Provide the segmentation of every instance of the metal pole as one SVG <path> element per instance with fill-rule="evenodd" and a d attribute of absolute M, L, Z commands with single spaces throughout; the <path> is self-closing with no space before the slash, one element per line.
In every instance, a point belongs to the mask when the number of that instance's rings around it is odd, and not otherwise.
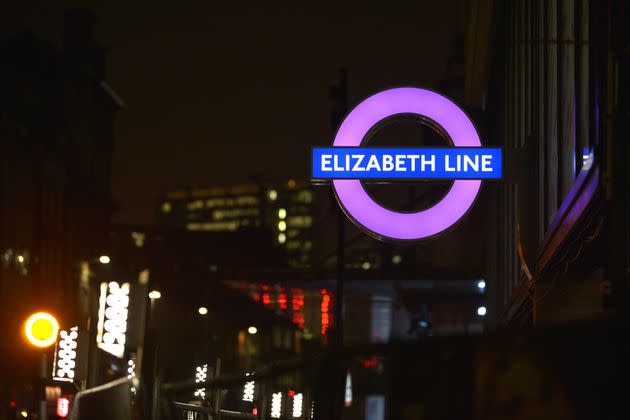
<path fill-rule="evenodd" d="M 336 276 L 336 281 L 335 330 L 335 344 L 339 350 L 343 347 L 343 337 L 344 333 L 343 324 L 344 286 L 345 252 L 345 216 L 340 208 L 338 208 L 337 215 L 337 253 Z M 338 90 L 335 99 L 335 108 L 336 121 L 332 120 L 334 125 L 333 130 L 336 130 L 341 123 L 347 109 L 346 97 L 347 95 L 347 78 L 345 68 L 340 71 L 340 80 Z"/>
<path fill-rule="evenodd" d="M 344 381 L 345 376 L 341 357 L 332 359 L 319 374 L 315 391 L 315 419 L 340 418 L 343 403 Z M 345 216 L 340 208 L 333 204 L 337 219 L 337 245 L 335 306 L 331 341 L 328 348 L 334 348 L 340 356 L 343 345 L 344 287 L 345 255 Z M 347 90 L 346 72 L 344 68 L 340 72 L 339 84 L 329 89 L 333 107 L 331 114 L 331 132 L 335 132 L 345 116 L 347 108 L 346 102 Z"/>
<path fill-rule="evenodd" d="M 336 295 L 335 318 L 336 326 L 335 330 L 336 334 L 336 344 L 338 348 L 343 348 L 343 313 L 344 291 L 344 278 L 345 252 L 344 248 L 345 238 L 345 216 L 340 208 L 337 214 L 337 255 L 336 278 Z"/>
<path fill-rule="evenodd" d="M 39 402 L 39 420 L 47 420 L 47 405 L 45 389 L 45 385 L 47 377 L 48 371 L 48 359 L 45 351 L 41 353 L 40 362 L 40 371 L 42 398 Z"/>

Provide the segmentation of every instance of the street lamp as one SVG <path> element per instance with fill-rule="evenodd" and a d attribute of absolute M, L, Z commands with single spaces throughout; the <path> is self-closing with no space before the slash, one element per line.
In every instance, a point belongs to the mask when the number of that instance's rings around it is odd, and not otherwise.
<path fill-rule="evenodd" d="M 252 335 L 256 334 L 258 331 L 256 327 L 254 326 L 250 326 L 248 329 L 248 333 Z"/>
<path fill-rule="evenodd" d="M 161 297 L 161 292 L 160 292 L 157 290 L 151 290 L 153 291 L 149 292 L 148 297 L 152 300 L 160 299 Z"/>
<path fill-rule="evenodd" d="M 206 315 L 208 313 L 208 309 L 207 308 L 202 306 L 198 308 L 198 313 L 201 315 Z"/>
<path fill-rule="evenodd" d="M 109 264 L 111 260 L 109 256 L 105 255 L 101 255 L 99 258 L 99 262 L 102 264 Z"/>

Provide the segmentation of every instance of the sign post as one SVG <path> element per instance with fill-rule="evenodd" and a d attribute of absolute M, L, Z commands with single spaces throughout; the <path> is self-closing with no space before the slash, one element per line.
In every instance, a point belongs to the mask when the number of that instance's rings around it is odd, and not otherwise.
<path fill-rule="evenodd" d="M 48 377 L 48 358 L 45 350 L 56 343 L 59 330 L 59 324 L 56 318 L 47 312 L 37 312 L 28 317 L 24 325 L 24 333 L 29 343 L 35 347 L 41 349 L 40 360 L 40 378 L 43 385 Z M 45 397 L 39 401 L 39 420 L 47 420 L 47 402 Z"/>

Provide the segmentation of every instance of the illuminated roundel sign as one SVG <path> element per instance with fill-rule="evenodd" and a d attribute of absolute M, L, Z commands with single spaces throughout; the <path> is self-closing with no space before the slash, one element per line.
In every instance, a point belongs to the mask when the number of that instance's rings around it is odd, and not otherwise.
<path fill-rule="evenodd" d="M 502 167 L 502 149 L 492 148 L 483 148 L 475 126 L 465 112 L 451 100 L 433 91 L 420 88 L 402 87 L 379 92 L 367 98 L 350 112 L 339 127 L 332 148 L 313 148 L 312 163 L 312 179 L 317 180 L 331 180 L 340 206 L 353 222 L 368 233 L 380 239 L 407 240 L 417 240 L 432 237 L 448 229 L 461 219 L 473 205 L 481 186 L 481 179 L 501 179 Z M 438 202 L 428 209 L 415 212 L 399 212 L 388 209 L 373 200 L 363 186 L 361 180 L 401 180 L 406 179 L 454 180 L 449 192 Z M 404 115 L 414 115 L 434 126 L 450 140 L 454 147 L 432 148 L 388 148 L 362 147 L 378 124 L 390 118 Z"/>
<path fill-rule="evenodd" d="M 59 330 L 59 324 L 55 317 L 48 313 L 44 312 L 38 312 L 31 315 L 25 322 L 24 329 L 25 334 L 28 340 L 34 347 L 45 348 L 55 344 Z"/>

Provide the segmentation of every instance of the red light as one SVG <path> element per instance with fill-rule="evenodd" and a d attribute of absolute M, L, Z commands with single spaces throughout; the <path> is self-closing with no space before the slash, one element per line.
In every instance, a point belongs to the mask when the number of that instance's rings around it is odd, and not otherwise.
<path fill-rule="evenodd" d="M 258 414 L 258 410 L 255 406 L 252 410 L 252 414 L 256 415 Z"/>
<path fill-rule="evenodd" d="M 15 400 L 11 400 L 9 403 L 9 407 L 13 409 L 16 408 L 16 404 L 17 405 Z"/>
<path fill-rule="evenodd" d="M 363 363 L 364 368 L 368 369 L 371 368 L 375 368 L 378 364 L 378 360 L 376 356 L 372 356 L 371 358 L 367 359 L 364 360 Z"/>
<path fill-rule="evenodd" d="M 68 416 L 69 412 L 69 407 L 70 403 L 68 399 L 62 397 L 57 399 L 57 406 L 56 410 L 58 417 L 62 418 L 66 418 Z"/>
<path fill-rule="evenodd" d="M 293 323 L 301 329 L 304 329 L 304 324 L 305 322 L 303 309 L 304 307 L 304 294 L 302 289 L 292 289 L 291 305 L 292 313 L 292 319 Z"/>
<path fill-rule="evenodd" d="M 284 293 L 280 293 L 278 299 L 278 304 L 280 308 L 282 311 L 286 311 L 287 309 L 287 295 Z"/>
<path fill-rule="evenodd" d="M 294 397 L 296 393 L 294 390 L 289 390 L 288 394 L 290 397 Z"/>
<path fill-rule="evenodd" d="M 264 293 L 266 294 L 263 294 L 262 299 L 264 305 L 269 305 L 271 303 L 271 299 L 269 294 L 268 293 Z"/>
<path fill-rule="evenodd" d="M 322 290 L 323 296 L 322 295 L 321 312 L 321 334 L 326 335 L 330 325 L 330 316 L 329 311 L 330 299 L 330 295 L 324 294 L 325 290 Z"/>

